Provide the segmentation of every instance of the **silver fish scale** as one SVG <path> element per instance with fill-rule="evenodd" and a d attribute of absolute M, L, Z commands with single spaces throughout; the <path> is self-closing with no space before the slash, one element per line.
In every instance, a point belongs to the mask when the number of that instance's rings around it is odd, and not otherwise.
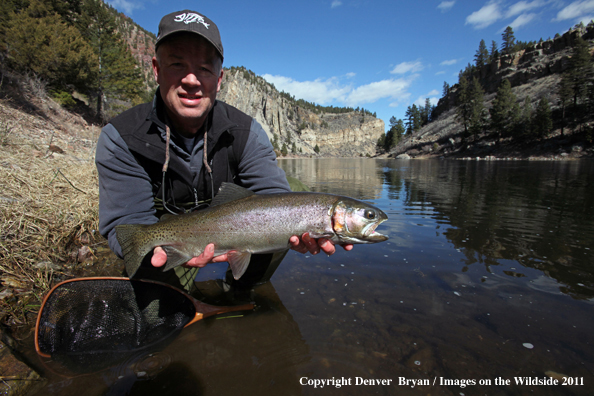
<path fill-rule="evenodd" d="M 204 213 L 199 221 L 188 225 L 198 240 L 212 239 L 218 251 L 224 252 L 230 249 L 239 249 L 254 252 L 272 251 L 288 247 L 288 240 L 293 235 L 300 235 L 305 232 L 317 235 L 333 236 L 331 216 L 329 214 L 334 204 L 338 201 L 337 196 L 330 199 L 325 195 L 303 193 L 296 196 L 284 196 L 279 194 L 257 195 L 212 208 L 212 215 Z M 194 245 L 201 252 L 204 246 L 202 241 L 195 245 L 189 240 L 187 245 Z"/>

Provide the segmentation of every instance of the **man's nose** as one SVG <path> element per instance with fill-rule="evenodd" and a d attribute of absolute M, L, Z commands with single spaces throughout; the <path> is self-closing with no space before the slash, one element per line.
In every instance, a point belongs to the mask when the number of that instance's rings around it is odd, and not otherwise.
<path fill-rule="evenodd" d="M 190 72 L 185 75 L 186 76 L 182 79 L 182 83 L 193 86 L 200 85 L 200 81 L 197 74 L 198 73 Z"/>

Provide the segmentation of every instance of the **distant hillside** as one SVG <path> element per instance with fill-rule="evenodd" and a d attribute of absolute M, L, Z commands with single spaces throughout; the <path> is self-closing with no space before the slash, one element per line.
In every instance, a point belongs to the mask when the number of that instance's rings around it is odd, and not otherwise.
<path fill-rule="evenodd" d="M 460 79 L 465 78 L 468 84 L 476 78 L 483 92 L 483 119 L 479 120 L 474 135 L 465 128 L 461 113 L 462 89 L 460 83 L 444 88 L 446 92 L 432 112 L 432 120 L 422 127 L 404 136 L 397 145 L 390 150 L 390 156 L 431 157 L 466 157 L 497 158 L 508 157 L 527 158 L 531 157 L 546 158 L 560 158 L 594 156 L 592 147 L 594 114 L 590 97 L 574 103 L 573 96 L 564 102 L 560 96 L 560 85 L 564 75 L 571 72 L 573 54 L 579 38 L 585 41 L 590 59 L 587 68 L 591 74 L 590 79 L 583 80 L 591 89 L 594 85 L 591 54 L 594 43 L 594 25 L 586 27 L 580 25 L 553 39 L 528 44 L 522 49 L 506 54 L 502 54 L 480 66 L 470 65 L 460 73 Z M 552 126 L 551 131 L 534 131 L 528 133 L 530 121 L 523 121 L 511 132 L 502 135 L 498 133 L 493 124 L 491 114 L 498 92 L 504 80 L 508 80 L 517 105 L 516 112 L 523 112 L 525 107 L 534 114 L 540 100 L 549 103 Z"/>

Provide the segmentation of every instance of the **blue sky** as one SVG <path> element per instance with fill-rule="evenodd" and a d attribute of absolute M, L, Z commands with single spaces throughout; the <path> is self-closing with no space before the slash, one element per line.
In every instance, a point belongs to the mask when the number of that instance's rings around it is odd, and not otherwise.
<path fill-rule="evenodd" d="M 414 103 L 422 105 L 428 97 L 435 103 L 441 97 L 444 82 L 455 85 L 460 70 L 471 62 L 482 38 L 490 49 L 493 40 L 501 47 L 501 35 L 506 26 L 512 26 L 517 40 L 526 41 L 553 38 L 556 33 L 562 33 L 581 21 L 587 22 L 594 18 L 594 0 L 565 1 L 549 0 L 515 1 L 491 0 L 487 1 L 395 0 L 327 0 L 272 1 L 208 0 L 200 1 L 162 0 L 106 0 L 114 7 L 127 15 L 146 30 L 156 33 L 162 15 L 187 8 L 204 14 L 216 23 L 220 29 L 225 53 L 224 66 L 244 66 L 265 78 L 279 89 L 303 99 L 323 105 L 361 107 L 375 113 L 388 124 L 390 117 L 403 118 L 407 107 Z"/>

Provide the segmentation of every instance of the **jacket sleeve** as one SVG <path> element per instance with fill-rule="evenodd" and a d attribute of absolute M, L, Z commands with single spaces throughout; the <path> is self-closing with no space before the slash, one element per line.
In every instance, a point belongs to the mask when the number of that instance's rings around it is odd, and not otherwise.
<path fill-rule="evenodd" d="M 252 120 L 250 134 L 238 165 L 238 176 L 243 186 L 257 193 L 278 193 L 291 191 L 284 172 L 278 165 L 275 153 L 266 132 L 256 120 Z"/>
<path fill-rule="evenodd" d="M 150 179 L 147 173 L 137 162 L 117 130 L 111 123 L 103 128 L 98 141 L 96 153 L 96 163 L 99 181 L 99 230 L 102 235 L 107 238 L 111 249 L 117 256 L 122 257 L 122 251 L 116 237 L 115 226 L 122 224 L 152 224 L 158 221 L 154 207 L 152 187 Z"/>

